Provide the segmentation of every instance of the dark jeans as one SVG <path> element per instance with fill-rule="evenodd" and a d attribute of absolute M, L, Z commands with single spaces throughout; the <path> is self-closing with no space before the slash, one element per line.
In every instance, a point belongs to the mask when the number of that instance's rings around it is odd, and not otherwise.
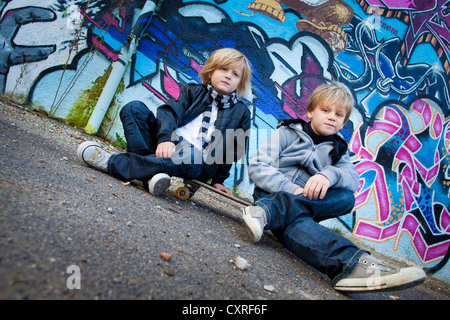
<path fill-rule="evenodd" d="M 350 212 L 354 205 L 355 199 L 352 192 L 344 189 L 329 189 L 324 199 L 310 200 L 302 195 L 296 195 L 286 192 L 278 192 L 267 194 L 259 188 L 255 188 L 255 204 L 263 208 L 266 213 L 268 221 L 266 229 L 271 230 L 287 249 L 319 271 L 327 275 L 332 281 L 333 285 L 341 279 L 348 275 L 353 268 L 362 254 L 368 252 L 360 249 L 349 240 L 319 223 L 325 219 L 334 218 Z"/>
<path fill-rule="evenodd" d="M 157 136 L 158 125 L 157 120 L 153 113 L 141 101 L 132 101 L 124 106 L 119 114 L 122 122 L 127 143 L 127 152 L 111 156 L 108 165 L 108 172 L 113 176 L 124 181 L 129 181 L 135 179 L 145 182 L 152 178 L 156 173 L 166 173 L 169 175 L 189 179 L 199 179 L 204 180 L 213 176 L 215 172 L 215 168 L 211 166 L 207 166 L 203 163 L 201 152 L 185 141 L 180 141 L 176 146 L 176 152 L 169 158 L 164 158 L 156 157 L 155 153 L 157 145 Z"/>

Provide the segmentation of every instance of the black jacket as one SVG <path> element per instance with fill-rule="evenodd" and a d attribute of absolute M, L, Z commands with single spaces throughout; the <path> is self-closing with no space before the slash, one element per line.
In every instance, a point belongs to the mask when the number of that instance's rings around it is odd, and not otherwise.
<path fill-rule="evenodd" d="M 215 126 L 216 130 L 219 130 L 223 138 L 219 141 L 215 141 L 216 145 L 211 144 L 210 148 L 221 148 L 216 144 L 221 143 L 221 147 L 224 151 L 222 163 L 214 164 L 215 171 L 210 178 L 212 178 L 212 184 L 217 183 L 223 183 L 229 176 L 229 171 L 232 165 L 227 159 L 230 159 L 230 155 L 225 154 L 228 152 L 233 152 L 233 161 L 238 161 L 244 153 L 247 146 L 248 135 L 250 126 L 250 111 L 242 102 L 238 101 L 233 107 L 225 109 L 219 109 Z M 157 134 L 158 144 L 167 141 L 171 141 L 172 134 L 176 129 L 185 125 L 201 114 L 212 102 L 211 96 L 206 85 L 196 84 L 190 84 L 185 86 L 181 89 L 178 99 L 172 99 L 157 109 L 157 116 L 159 129 Z M 226 129 L 242 129 L 245 135 L 238 138 L 226 139 Z M 201 180 L 207 180 L 206 178 Z"/>

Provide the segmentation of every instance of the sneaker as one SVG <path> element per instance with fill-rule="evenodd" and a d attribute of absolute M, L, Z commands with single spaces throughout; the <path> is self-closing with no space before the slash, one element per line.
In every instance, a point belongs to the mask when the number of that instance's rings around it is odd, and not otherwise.
<path fill-rule="evenodd" d="M 253 237 L 253 241 L 256 242 L 260 240 L 262 236 L 264 228 L 267 223 L 267 218 L 265 212 L 261 207 L 257 206 L 249 206 L 242 209 L 244 222 L 247 228 L 251 233 Z"/>
<path fill-rule="evenodd" d="M 164 193 L 169 187 L 171 183 L 171 179 L 170 176 L 164 173 L 159 173 L 155 175 L 148 181 L 148 188 L 150 193 L 155 196 L 158 196 Z"/>
<path fill-rule="evenodd" d="M 421 283 L 426 279 L 426 274 L 421 268 L 413 267 L 402 268 L 397 270 L 378 260 L 374 257 L 367 254 L 363 254 L 356 265 L 349 275 L 336 283 L 334 289 L 341 291 L 349 291 L 356 292 L 391 289 L 405 289 Z"/>
<path fill-rule="evenodd" d="M 91 141 L 86 141 L 79 145 L 77 149 L 77 156 L 79 160 L 83 161 L 89 165 L 100 171 L 107 172 L 107 168 L 109 159 L 111 154 L 102 149 L 98 143 Z"/>

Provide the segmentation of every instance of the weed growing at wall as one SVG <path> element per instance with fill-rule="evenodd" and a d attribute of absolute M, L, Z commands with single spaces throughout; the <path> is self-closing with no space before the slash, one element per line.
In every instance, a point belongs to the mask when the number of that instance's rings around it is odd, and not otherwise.
<path fill-rule="evenodd" d="M 88 122 L 90 117 L 97 102 L 107 81 L 112 70 L 112 67 L 110 66 L 101 77 L 98 77 L 93 84 L 92 87 L 82 92 L 78 99 L 76 100 L 67 117 L 67 120 L 69 124 L 79 127 L 85 127 Z M 117 92 L 123 92 L 124 88 L 124 84 L 123 79 Z M 116 104 L 115 99 L 113 99 L 110 108 Z"/>

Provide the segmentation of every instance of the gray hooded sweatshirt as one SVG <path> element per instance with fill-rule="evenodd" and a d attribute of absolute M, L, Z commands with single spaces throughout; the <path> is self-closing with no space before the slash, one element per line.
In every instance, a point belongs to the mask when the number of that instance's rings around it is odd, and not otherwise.
<path fill-rule="evenodd" d="M 286 126 L 279 126 L 275 132 L 261 145 L 251 159 L 249 166 L 249 175 L 256 186 L 269 193 L 280 191 L 284 191 L 292 193 L 299 187 L 303 188 L 310 177 L 316 174 L 320 173 L 327 177 L 331 183 L 329 188 L 343 188 L 354 192 L 358 189 L 359 183 L 359 177 L 355 170 L 355 166 L 351 163 L 347 150 L 333 166 L 330 153 L 334 147 L 333 142 L 328 141 L 315 145 L 311 137 L 303 131 L 301 123 L 294 123 Z"/>

